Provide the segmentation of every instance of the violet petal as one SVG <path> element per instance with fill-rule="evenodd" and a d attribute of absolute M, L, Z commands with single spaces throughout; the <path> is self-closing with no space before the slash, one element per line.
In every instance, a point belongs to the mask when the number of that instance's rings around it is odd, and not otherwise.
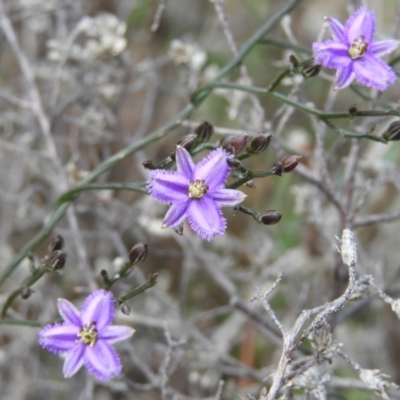
<path fill-rule="evenodd" d="M 84 356 L 87 346 L 82 343 L 77 343 L 74 348 L 68 354 L 65 360 L 63 368 L 63 373 L 66 378 L 70 377 L 77 373 L 82 366 L 84 362 Z"/>
<path fill-rule="evenodd" d="M 371 44 L 375 31 L 375 15 L 373 11 L 368 9 L 364 7 L 361 7 L 357 10 L 350 16 L 345 25 L 345 30 L 348 41 L 350 45 L 357 39 L 358 39 L 362 36 L 364 37 L 364 41 Z"/>
<path fill-rule="evenodd" d="M 115 313 L 114 306 L 114 300 L 113 296 L 111 292 L 100 289 L 101 290 L 94 291 L 91 295 L 87 297 L 82 307 L 81 314 L 81 319 L 84 324 L 88 324 L 95 321 L 98 332 L 101 332 L 107 325 L 111 324 L 114 318 Z"/>
<path fill-rule="evenodd" d="M 336 78 L 336 83 L 335 88 L 336 90 L 344 88 L 348 86 L 352 83 L 355 78 L 355 75 L 353 71 L 352 66 L 349 66 L 349 67 L 337 69 Z"/>
<path fill-rule="evenodd" d="M 184 147 L 178 146 L 177 147 L 176 152 L 176 156 L 177 170 L 180 172 L 190 180 L 194 180 L 194 174 L 195 166 L 193 162 L 190 154 Z"/>
<path fill-rule="evenodd" d="M 39 345 L 49 351 L 55 353 L 63 353 L 71 350 L 76 344 L 77 339 L 79 331 L 79 327 L 71 324 L 62 323 L 62 324 L 49 325 L 45 327 L 39 331 Z"/>
<path fill-rule="evenodd" d="M 96 344 L 92 347 L 86 347 L 85 358 L 84 363 L 87 368 L 91 374 L 95 375 L 99 380 L 109 380 L 121 373 L 122 368 L 119 357 L 115 350 L 104 340 L 98 340 Z"/>
<path fill-rule="evenodd" d="M 81 328 L 82 326 L 80 315 L 79 311 L 76 308 L 72 303 L 65 299 L 58 299 L 58 309 L 59 313 L 65 322 L 70 323 L 76 326 Z"/>
<path fill-rule="evenodd" d="M 315 61 L 323 65 L 324 67 L 333 69 L 347 67 L 352 61 L 350 57 L 348 52 L 348 48 L 343 43 L 332 40 L 328 40 L 324 42 L 317 42 L 313 44 L 312 48 L 315 53 L 314 57 Z"/>
<path fill-rule="evenodd" d="M 155 170 L 149 172 L 150 178 L 147 187 L 150 195 L 161 202 L 168 203 L 172 203 L 177 201 L 182 202 L 186 200 L 190 181 L 190 179 L 180 173 L 163 170 Z"/>
<path fill-rule="evenodd" d="M 190 202 L 188 199 L 186 202 L 178 204 L 172 204 L 164 218 L 163 225 L 167 226 L 168 227 L 175 227 L 182 223 L 186 216 L 186 215 Z"/>
<path fill-rule="evenodd" d="M 347 44 L 347 39 L 345 35 L 345 31 L 344 27 L 337 19 L 330 17 L 325 17 L 324 19 L 329 25 L 332 35 L 334 39 L 343 43 Z"/>
<path fill-rule="evenodd" d="M 385 90 L 389 85 L 395 82 L 396 76 L 392 69 L 384 62 L 372 55 L 366 54 L 363 57 L 355 62 L 353 66 L 353 70 L 355 74 L 357 80 L 364 85 L 381 91 Z"/>
<path fill-rule="evenodd" d="M 208 241 L 215 237 L 223 235 L 226 229 L 226 221 L 222 214 L 220 209 L 216 203 L 212 198 L 205 196 L 201 198 L 191 202 L 187 212 L 187 218 L 191 227 L 199 236 Z"/>
<path fill-rule="evenodd" d="M 246 195 L 242 192 L 238 190 L 233 189 L 229 189 L 221 188 L 216 190 L 210 194 L 213 200 L 217 203 L 219 207 L 228 206 L 234 206 L 240 203 L 245 199 Z"/>
<path fill-rule="evenodd" d="M 195 175 L 195 179 L 204 179 L 206 183 L 211 191 L 224 184 L 229 176 L 231 169 L 227 163 L 227 159 L 233 156 L 229 154 L 222 148 L 217 148 L 211 152 L 200 162 L 196 166 Z"/>
<path fill-rule="evenodd" d="M 375 56 L 382 56 L 396 50 L 400 43 L 398 40 L 394 40 L 390 39 L 388 40 L 384 40 L 375 42 L 371 44 L 368 48 L 368 52 L 372 53 Z"/>
<path fill-rule="evenodd" d="M 116 325 L 112 326 L 107 326 L 101 333 L 101 335 L 99 335 L 99 339 L 101 339 L 106 340 L 109 344 L 113 343 L 130 338 L 134 333 L 136 331 L 132 328 L 127 326 L 121 326 Z"/>

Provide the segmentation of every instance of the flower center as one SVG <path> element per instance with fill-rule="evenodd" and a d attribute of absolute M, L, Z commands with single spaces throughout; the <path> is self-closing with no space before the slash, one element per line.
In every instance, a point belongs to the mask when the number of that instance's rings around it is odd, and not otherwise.
<path fill-rule="evenodd" d="M 355 39 L 353 43 L 350 47 L 348 51 L 349 54 L 352 59 L 357 59 L 362 57 L 364 53 L 368 50 L 368 43 L 364 41 L 364 37 L 362 34 L 359 38 Z"/>
<path fill-rule="evenodd" d="M 206 194 L 208 189 L 209 189 L 208 185 L 205 185 L 205 181 L 203 180 L 197 180 L 193 181 L 190 181 L 190 183 L 188 191 L 188 197 L 191 199 L 196 199 L 200 198 L 205 194 Z"/>
<path fill-rule="evenodd" d="M 97 340 L 97 333 L 96 324 L 95 322 L 91 322 L 87 324 L 79 331 L 78 336 L 82 341 L 84 344 L 89 345 L 92 347 L 96 344 Z"/>

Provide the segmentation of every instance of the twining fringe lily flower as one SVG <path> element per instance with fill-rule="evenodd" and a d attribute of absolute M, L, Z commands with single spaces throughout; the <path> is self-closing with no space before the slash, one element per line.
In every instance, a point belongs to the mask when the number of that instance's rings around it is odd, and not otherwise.
<path fill-rule="evenodd" d="M 109 380 L 121 373 L 122 368 L 119 357 L 111 344 L 131 337 L 135 331 L 131 328 L 124 326 L 111 326 L 115 313 L 115 301 L 111 293 L 101 289 L 94 292 L 87 297 L 80 312 L 67 299 L 58 299 L 58 310 L 64 322 L 46 326 L 39 333 L 39 344 L 48 351 L 66 356 L 63 369 L 64 377 L 72 377 L 84 365 L 98 380 Z"/>
<path fill-rule="evenodd" d="M 150 177 L 147 187 L 150 195 L 160 201 L 171 205 L 164 219 L 163 227 L 178 227 L 186 217 L 191 227 L 199 236 L 208 241 L 215 237 L 223 235 L 226 229 L 226 221 L 221 212 L 221 206 L 235 206 L 244 200 L 245 194 L 239 190 L 227 189 L 224 186 L 231 170 L 227 163 L 227 159 L 233 157 L 222 148 L 215 149 L 206 157 L 196 165 L 192 161 L 191 156 L 185 148 L 177 146 L 176 153 L 177 171 L 157 170 L 150 171 Z"/>
<path fill-rule="evenodd" d="M 333 38 L 323 42 L 315 42 L 312 47 L 313 48 L 315 60 L 320 63 L 325 67 L 337 70 L 335 89 L 341 89 L 350 85 L 355 78 L 362 85 L 382 91 L 395 82 L 396 76 L 392 68 L 379 58 L 380 57 L 393 51 L 398 47 L 399 43 L 397 40 L 391 40 L 373 41 L 376 20 L 374 12 L 364 7 L 361 7 L 351 15 L 344 26 L 340 22 L 333 18 L 329 17 L 324 17 L 329 25 Z"/>

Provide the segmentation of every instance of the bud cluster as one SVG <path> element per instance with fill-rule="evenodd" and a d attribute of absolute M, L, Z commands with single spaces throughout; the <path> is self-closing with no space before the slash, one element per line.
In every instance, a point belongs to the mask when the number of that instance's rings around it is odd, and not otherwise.
<path fill-rule="evenodd" d="M 43 265 L 53 271 L 59 270 L 63 268 L 66 262 L 67 254 L 62 250 L 64 246 L 64 238 L 60 235 L 56 235 L 51 241 L 48 247 L 48 253 L 43 257 L 41 261 Z"/>

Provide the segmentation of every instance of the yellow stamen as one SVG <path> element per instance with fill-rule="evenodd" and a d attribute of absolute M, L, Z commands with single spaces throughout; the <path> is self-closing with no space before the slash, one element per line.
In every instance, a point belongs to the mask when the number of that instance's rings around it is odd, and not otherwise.
<path fill-rule="evenodd" d="M 204 180 L 194 180 L 196 181 L 191 181 L 189 186 L 188 193 L 188 197 L 192 199 L 196 199 L 200 198 L 205 194 L 206 194 L 209 187 L 206 185 Z"/>
<path fill-rule="evenodd" d="M 79 331 L 78 336 L 82 341 L 84 344 L 89 345 L 92 347 L 96 344 L 97 340 L 97 334 L 96 323 L 94 322 L 90 322 L 92 323 L 87 324 Z"/>
<path fill-rule="evenodd" d="M 353 43 L 350 47 L 348 51 L 349 54 L 352 59 L 356 59 L 361 58 L 368 49 L 368 43 L 364 41 L 364 37 L 362 34 L 359 38 L 355 39 Z"/>

